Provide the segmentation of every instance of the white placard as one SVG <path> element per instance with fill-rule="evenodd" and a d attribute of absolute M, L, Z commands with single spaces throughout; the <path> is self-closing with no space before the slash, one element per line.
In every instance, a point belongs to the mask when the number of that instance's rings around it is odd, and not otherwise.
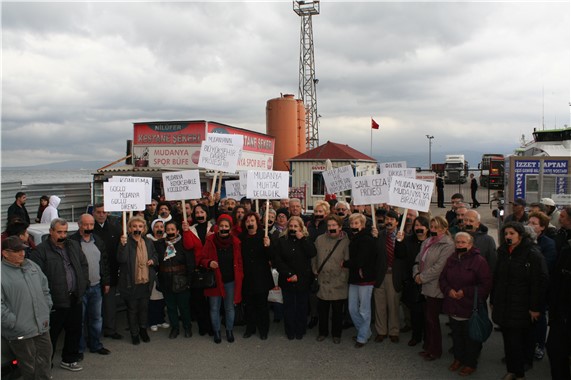
<path fill-rule="evenodd" d="M 202 168 L 219 171 L 230 173 L 235 173 L 236 171 L 237 163 L 241 154 L 241 148 L 236 146 L 221 144 L 210 144 L 205 141 L 202 141 L 198 166 Z"/>
<path fill-rule="evenodd" d="M 208 144 L 212 144 L 214 145 L 218 144 L 229 145 L 237 147 L 243 150 L 244 140 L 244 135 L 232 134 L 212 133 L 208 133 L 205 140 Z"/>
<path fill-rule="evenodd" d="M 109 179 L 109 182 L 130 183 L 143 183 L 145 186 L 145 204 L 151 204 L 152 198 L 152 178 L 148 177 L 121 176 L 114 176 Z"/>
<path fill-rule="evenodd" d="M 145 210 L 145 197 L 146 189 L 144 183 L 121 182 L 104 182 L 104 211 L 108 212 L 119 211 L 141 211 Z"/>
<path fill-rule="evenodd" d="M 405 161 L 398 161 L 396 162 L 391 162 L 381 163 L 380 162 L 379 167 L 381 170 L 385 168 L 398 168 L 402 169 L 403 168 L 407 168 L 407 162 Z"/>
<path fill-rule="evenodd" d="M 381 174 L 385 174 L 389 177 L 389 181 L 392 177 L 402 177 L 415 179 L 416 177 L 416 169 L 414 168 L 381 168 L 380 171 Z"/>
<path fill-rule="evenodd" d="M 247 194 L 247 178 L 248 172 L 246 171 L 240 171 L 239 173 L 240 189 L 240 193 L 243 194 Z"/>
<path fill-rule="evenodd" d="M 571 205 L 571 194 L 553 194 L 552 193 L 551 198 L 555 203 L 558 207 L 559 206 Z"/>
<path fill-rule="evenodd" d="M 393 177 L 389 189 L 389 205 L 416 210 L 425 212 L 429 210 L 430 206 L 431 198 L 433 191 L 434 183 L 424 181 L 420 180 L 402 177 Z"/>
<path fill-rule="evenodd" d="M 353 204 L 358 205 L 368 205 L 380 203 L 384 203 L 387 198 L 388 184 L 388 180 L 385 175 L 377 174 L 373 175 L 354 177 L 351 180 L 352 186 L 351 191 L 352 189 Z"/>
<path fill-rule="evenodd" d="M 416 177 L 416 179 L 425 181 L 430 182 L 435 182 L 436 177 L 436 173 L 432 172 L 428 173 L 429 172 L 417 172 Z"/>
<path fill-rule="evenodd" d="M 248 171 L 247 178 L 247 197 L 251 199 L 281 199 L 289 197 L 288 191 L 289 187 L 289 172 L 285 171 Z"/>
<path fill-rule="evenodd" d="M 351 189 L 351 180 L 354 176 L 352 168 L 349 164 L 348 166 L 344 166 L 322 172 L 322 173 L 327 190 L 330 194 L 340 193 L 343 191 Z"/>
<path fill-rule="evenodd" d="M 231 198 L 237 200 L 239 200 L 247 194 L 241 192 L 241 181 L 239 180 L 227 180 L 226 182 L 225 180 L 226 197 Z"/>
<path fill-rule="evenodd" d="M 184 170 L 186 171 L 172 172 L 168 172 L 162 173 L 163 186 L 166 201 L 181 200 L 200 199 L 201 197 L 200 179 L 198 170 Z"/>

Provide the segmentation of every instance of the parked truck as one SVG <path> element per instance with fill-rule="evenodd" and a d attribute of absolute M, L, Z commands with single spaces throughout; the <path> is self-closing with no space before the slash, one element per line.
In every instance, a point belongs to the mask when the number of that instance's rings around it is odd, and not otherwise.
<path fill-rule="evenodd" d="M 503 154 L 483 154 L 481 162 L 478 166 L 480 170 L 480 185 L 483 187 L 487 187 L 491 189 L 504 189 L 504 164 L 505 158 Z"/>
<path fill-rule="evenodd" d="M 446 184 L 452 184 L 457 183 L 462 184 L 467 181 L 468 171 L 468 163 L 465 159 L 464 155 L 460 154 L 456 154 L 452 155 L 445 155 L 445 171 L 444 180 Z"/>

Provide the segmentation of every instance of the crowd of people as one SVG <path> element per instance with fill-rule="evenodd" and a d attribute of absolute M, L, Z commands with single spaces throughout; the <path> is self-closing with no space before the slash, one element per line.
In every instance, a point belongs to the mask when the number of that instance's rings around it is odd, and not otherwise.
<path fill-rule="evenodd" d="M 275 322 L 283 321 L 285 335 L 289 340 L 304 339 L 308 329 L 317 326 L 316 341 L 323 342 L 330 336 L 334 344 L 340 344 L 343 330 L 354 326 L 353 346 L 359 350 L 371 341 L 399 343 L 402 332 L 412 331 L 408 346 L 421 345 L 420 360 L 431 361 L 441 359 L 443 334 L 451 329 L 453 361 L 447 369 L 467 377 L 476 371 L 483 344 L 470 338 L 469 323 L 474 304 L 490 305 L 492 319 L 503 337 L 506 370 L 505 380 L 523 379 L 527 370 L 547 351 L 553 379 L 570 379 L 571 253 L 571 206 L 558 209 L 550 198 L 528 206 L 524 199 L 515 199 L 513 211 L 502 224 L 498 247 L 481 220 L 479 212 L 465 203 L 462 194 L 452 195 L 452 208 L 442 217 L 410 210 L 403 214 L 385 204 L 373 209 L 335 200 L 317 202 L 311 215 L 303 214 L 300 199 L 284 199 L 256 209 L 250 199 L 220 199 L 219 193 L 183 203 L 154 199 L 144 212 L 134 213 L 127 222 L 127 230 L 99 204 L 78 219 L 78 231 L 68 237 L 68 221 L 57 217 L 51 220 L 49 238 L 36 247 L 25 232 L 30 222 L 21 211 L 21 196 L 2 238 L 2 333 L 17 356 L 24 378 L 49 378 L 59 335 L 65 331 L 60 367 L 79 372 L 85 350 L 103 355 L 112 354 L 102 343 L 102 337 L 124 339 L 117 329 L 117 293 L 126 306 L 130 341 L 134 346 L 151 341 L 148 330 L 170 329 L 169 339 L 192 338 L 194 320 L 200 336 L 210 335 L 214 343 L 235 342 L 234 327 L 238 318 L 246 326 L 242 338 L 268 339 L 271 313 Z M 196 278 L 209 273 L 214 280 L 211 285 L 197 284 Z M 269 291 L 281 291 L 281 302 L 268 302 Z M 441 327 L 440 314 L 448 315 L 447 327 Z M 401 307 L 406 321 L 401 328 Z M 271 271 L 277 271 L 277 282 Z"/>

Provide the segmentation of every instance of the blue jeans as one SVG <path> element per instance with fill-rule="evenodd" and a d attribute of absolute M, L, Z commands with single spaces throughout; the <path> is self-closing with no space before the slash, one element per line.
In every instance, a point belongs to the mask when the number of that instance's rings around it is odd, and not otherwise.
<path fill-rule="evenodd" d="M 215 296 L 209 297 L 210 311 L 210 315 L 214 332 L 219 332 L 221 323 L 220 318 L 220 309 L 223 298 L 224 302 L 226 330 L 233 330 L 235 314 L 234 301 L 234 281 L 230 282 L 224 283 L 224 287 L 226 295 L 224 298 L 219 296 Z"/>
<path fill-rule="evenodd" d="M 102 319 L 102 294 L 101 285 L 97 284 L 88 288 L 82 298 L 83 304 L 83 317 L 82 334 L 80 342 L 80 352 L 84 352 L 86 347 L 86 339 L 90 350 L 92 352 L 99 351 L 103 346 L 100 340 L 102 331 L 103 320 Z"/>
<path fill-rule="evenodd" d="M 366 343 L 372 334 L 370 326 L 371 324 L 371 300 L 373 289 L 373 285 L 364 285 L 362 286 L 350 284 L 349 286 L 348 301 L 349 312 L 352 320 L 357 331 L 357 342 L 362 343 Z"/>

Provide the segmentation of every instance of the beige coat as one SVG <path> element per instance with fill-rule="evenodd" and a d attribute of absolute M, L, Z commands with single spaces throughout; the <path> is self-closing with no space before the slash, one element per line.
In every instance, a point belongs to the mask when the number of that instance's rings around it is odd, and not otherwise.
<path fill-rule="evenodd" d="M 439 278 L 449 256 L 453 254 L 455 250 L 455 246 L 452 238 L 448 235 L 444 235 L 442 239 L 429 248 L 424 261 L 423 271 L 420 272 L 420 262 L 425 245 L 433 238 L 425 240 L 420 247 L 420 251 L 415 260 L 415 263 L 413 267 L 413 279 L 419 272 L 422 283 L 422 289 L 421 293 L 426 296 L 436 298 L 443 298 L 443 294 L 440 289 L 439 282 Z"/>
<path fill-rule="evenodd" d="M 317 254 L 312 260 L 312 267 L 313 273 L 316 273 L 319 267 L 327 257 L 333 248 L 336 242 L 340 239 L 340 241 L 334 252 L 325 264 L 318 277 L 320 287 L 317 293 L 318 298 L 329 301 L 347 299 L 348 293 L 348 278 L 349 276 L 348 269 L 342 267 L 342 262 L 349 259 L 349 239 L 345 233 L 341 232 L 339 239 L 332 238 L 326 233 L 317 237 L 315 243 Z"/>

